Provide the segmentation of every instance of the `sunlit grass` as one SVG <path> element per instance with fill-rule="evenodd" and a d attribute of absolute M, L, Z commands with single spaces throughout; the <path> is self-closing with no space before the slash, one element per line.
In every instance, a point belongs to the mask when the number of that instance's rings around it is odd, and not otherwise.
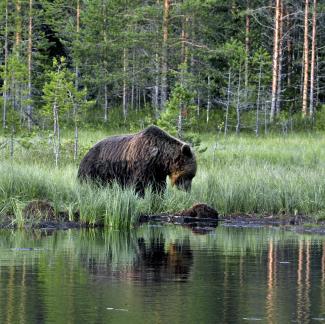
<path fill-rule="evenodd" d="M 94 225 L 99 223 L 115 228 L 128 228 L 136 224 L 139 215 L 175 211 L 189 207 L 196 202 L 206 203 L 214 207 L 222 214 L 254 213 L 259 214 L 294 214 L 323 215 L 325 211 L 325 138 L 323 134 L 302 134 L 285 137 L 273 136 L 262 138 L 243 136 L 224 137 L 204 134 L 202 146 L 208 147 L 205 152 L 197 155 L 199 167 L 197 175 L 194 179 L 191 195 L 168 187 L 166 193 L 161 197 L 147 190 L 144 200 L 136 196 L 132 188 L 122 190 L 117 184 L 103 188 L 89 184 L 80 184 L 76 179 L 78 161 L 73 161 L 73 154 L 67 136 L 62 140 L 68 144 L 63 148 L 59 167 L 55 168 L 51 146 L 37 139 L 27 149 L 16 144 L 13 160 L 10 159 L 8 148 L 3 149 L 0 161 L 0 216 L 12 215 L 17 226 L 23 226 L 22 210 L 27 203 L 35 199 L 46 199 L 52 203 L 56 212 L 67 212 L 71 220 L 76 213 L 80 215 L 80 221 Z M 86 132 L 80 135 L 81 148 L 80 157 L 85 149 L 107 135 L 99 131 L 94 133 Z"/>

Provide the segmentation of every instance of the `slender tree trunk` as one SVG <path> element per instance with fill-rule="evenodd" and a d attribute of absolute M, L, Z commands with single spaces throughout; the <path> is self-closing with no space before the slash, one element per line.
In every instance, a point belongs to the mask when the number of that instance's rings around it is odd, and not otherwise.
<path fill-rule="evenodd" d="M 135 83 L 135 49 L 133 49 L 132 52 L 132 78 L 131 95 L 131 110 L 135 109 L 134 108 L 134 99 Z"/>
<path fill-rule="evenodd" d="M 319 59 L 318 50 L 316 53 L 316 91 L 315 106 L 317 106 L 319 102 L 320 85 L 320 81 L 319 68 Z"/>
<path fill-rule="evenodd" d="M 54 132 L 53 141 L 54 141 L 53 145 L 55 161 L 55 165 L 58 166 L 59 157 L 60 153 L 60 134 L 59 123 L 58 108 L 57 103 L 57 99 L 55 96 L 55 100 L 53 106 L 53 112 L 54 128 Z"/>
<path fill-rule="evenodd" d="M 239 73 L 238 81 L 237 96 L 236 112 L 237 120 L 236 129 L 236 133 L 239 134 L 240 132 L 241 123 L 240 108 L 240 99 L 241 81 L 241 66 L 240 64 Z"/>
<path fill-rule="evenodd" d="M 181 43 L 181 56 L 182 64 L 183 64 L 181 68 L 181 85 L 184 89 L 187 85 L 187 82 L 186 77 L 188 58 L 188 54 L 187 37 L 188 37 L 187 33 L 188 23 L 189 19 L 188 16 L 184 16 L 182 22 Z M 183 137 L 183 127 L 184 121 L 183 121 L 186 117 L 186 110 L 185 103 L 181 102 L 179 109 L 178 128 L 178 137 L 181 138 Z"/>
<path fill-rule="evenodd" d="M 309 64 L 309 49 L 308 30 L 308 26 L 309 6 L 309 0 L 305 0 L 305 7 L 304 28 L 304 61 L 303 68 L 304 66 L 303 75 L 304 76 L 303 83 L 302 104 L 302 113 L 303 117 L 306 117 L 307 113 L 308 95 L 308 84 Z"/>
<path fill-rule="evenodd" d="M 183 17 L 182 25 L 181 40 L 181 59 L 182 63 L 186 66 L 188 62 L 188 48 L 187 43 L 188 37 L 188 33 L 187 31 L 189 22 L 189 18 L 190 17 L 187 16 Z"/>
<path fill-rule="evenodd" d="M 157 119 L 159 115 L 159 57 L 157 52 L 155 55 L 155 74 L 156 72 L 155 78 L 154 95 L 154 101 L 155 113 Z"/>
<path fill-rule="evenodd" d="M 183 118 L 184 108 L 184 104 L 182 101 L 180 104 L 179 111 L 177 127 L 177 134 L 180 139 L 182 139 L 183 135 Z M 182 75 L 181 78 L 181 86 L 184 87 L 184 79 Z M 180 73 L 183 73 L 183 69 L 182 72 Z"/>
<path fill-rule="evenodd" d="M 128 112 L 127 109 L 127 63 L 128 65 L 127 56 L 127 50 L 125 47 L 123 50 L 123 112 L 124 120 L 126 120 Z"/>
<path fill-rule="evenodd" d="M 159 117 L 160 102 L 159 99 L 159 91 L 160 71 L 160 63 L 161 63 L 158 52 L 159 52 L 159 46 L 157 41 L 157 45 L 155 48 L 154 66 L 155 72 L 155 82 L 153 96 L 153 105 L 155 109 L 155 116 L 157 120 Z M 155 31 L 158 36 L 159 33 L 159 28 L 157 24 Z M 160 2 L 159 0 L 156 0 L 156 5 L 159 6 Z"/>
<path fill-rule="evenodd" d="M 55 162 L 56 160 L 56 166 L 58 166 L 58 164 L 60 157 L 60 133 L 59 118 L 57 114 L 57 148 Z"/>
<path fill-rule="evenodd" d="M 262 60 L 261 60 L 259 68 L 258 85 L 257 101 L 256 106 L 256 126 L 255 133 L 256 131 L 256 136 L 259 136 L 259 119 L 260 101 L 261 86 L 262 70 Z"/>
<path fill-rule="evenodd" d="M 80 0 L 77 0 L 76 13 L 76 30 L 77 40 L 79 40 L 80 26 Z M 77 91 L 79 88 L 79 67 L 78 62 L 76 62 L 75 67 L 75 87 Z"/>
<path fill-rule="evenodd" d="M 78 127 L 76 123 L 75 127 L 74 138 L 74 161 L 76 161 L 78 156 L 78 145 L 79 141 L 78 136 Z"/>
<path fill-rule="evenodd" d="M 263 107 L 264 105 L 264 134 L 266 135 L 268 132 L 268 127 L 267 129 L 268 124 L 267 115 L 268 115 L 267 106 L 265 102 L 264 101 Z"/>
<path fill-rule="evenodd" d="M 146 89 L 143 89 L 143 95 L 144 109 L 146 106 Z"/>
<path fill-rule="evenodd" d="M 290 18 L 289 12 L 287 11 L 286 23 L 287 35 L 287 85 L 289 89 L 291 86 L 292 67 L 292 58 L 293 52 L 292 47 L 293 49 L 291 30 L 290 32 L 291 27 Z"/>
<path fill-rule="evenodd" d="M 32 115 L 33 109 L 31 99 L 32 101 L 32 81 L 31 83 L 32 75 L 32 36 L 33 20 L 32 22 L 33 14 L 32 8 L 33 6 L 33 1 L 29 0 L 29 18 L 28 39 L 28 96 L 27 115 L 28 127 L 29 131 L 31 130 L 32 126 Z"/>
<path fill-rule="evenodd" d="M 209 121 L 211 105 L 211 87 L 210 74 L 208 77 L 208 90 L 207 105 L 207 109 L 206 122 L 208 125 Z"/>
<path fill-rule="evenodd" d="M 78 108 L 78 103 L 73 102 L 73 114 L 75 127 L 74 142 L 74 161 L 78 160 L 77 159 L 78 153 L 78 142 L 79 144 L 78 135 L 78 112 L 79 106 Z M 79 40 L 80 26 L 80 0 L 77 0 L 76 15 L 76 34 L 77 40 Z M 75 72 L 75 88 L 77 92 L 79 89 L 79 70 L 78 61 L 76 61 Z"/>
<path fill-rule="evenodd" d="M 108 120 L 108 92 L 107 85 L 105 82 L 104 89 L 104 122 L 106 123 Z"/>
<path fill-rule="evenodd" d="M 230 106 L 230 102 L 231 84 L 231 68 L 229 68 L 228 74 L 228 78 L 227 95 L 226 113 L 225 120 L 224 131 L 224 135 L 227 135 L 228 127 L 229 110 Z"/>
<path fill-rule="evenodd" d="M 314 0 L 313 7 L 312 29 L 312 33 L 311 58 L 310 82 L 310 100 L 309 105 L 310 103 L 309 110 L 310 116 L 313 117 L 314 115 L 315 110 L 314 105 L 314 87 L 315 81 L 314 83 L 315 73 L 315 68 L 316 48 L 316 26 L 317 6 L 317 0 Z"/>
<path fill-rule="evenodd" d="M 190 33 L 192 41 L 193 42 L 197 41 L 196 40 L 196 31 L 195 33 L 196 21 L 195 16 L 194 14 L 191 18 L 191 20 L 188 24 L 188 28 L 190 28 Z M 193 51 L 191 51 L 190 54 L 190 62 L 189 66 L 190 70 L 190 73 L 195 73 L 195 57 Z"/>
<path fill-rule="evenodd" d="M 167 79 L 168 67 L 168 34 L 169 18 L 170 0 L 164 0 L 163 21 L 163 35 L 162 56 L 162 61 L 161 82 L 161 108 L 163 109 L 167 100 L 168 83 Z"/>
<path fill-rule="evenodd" d="M 201 101 L 200 94 L 200 90 L 197 90 L 197 115 L 199 118 L 200 114 L 200 109 Z"/>
<path fill-rule="evenodd" d="M 278 58 L 279 52 L 279 35 L 280 13 L 280 8 L 281 0 L 276 0 L 275 15 L 274 41 L 273 48 L 273 54 L 272 75 L 272 87 L 271 102 L 270 121 L 273 122 L 274 120 L 276 109 L 276 100 L 278 80 L 278 75 L 277 77 L 278 72 L 279 56 Z"/>
<path fill-rule="evenodd" d="M 18 58 L 20 57 L 21 35 L 22 24 L 21 11 L 21 1 L 19 0 L 15 0 L 15 43 L 13 47 L 13 51 L 17 57 Z M 12 100 L 14 109 L 21 112 L 20 113 L 20 122 L 22 123 L 23 114 L 22 110 L 21 99 L 20 94 L 21 96 L 21 86 L 20 81 L 17 77 L 16 71 L 14 69 L 13 73 L 11 90 L 12 94 Z"/>
<path fill-rule="evenodd" d="M 137 111 L 140 110 L 141 104 L 141 90 L 139 85 L 137 88 Z"/>
<path fill-rule="evenodd" d="M 6 0 L 5 11 L 5 25 L 4 54 L 5 54 L 4 59 L 4 68 L 3 89 L 3 110 L 2 127 L 5 129 L 7 126 L 6 122 L 7 116 L 7 87 L 8 79 L 7 81 L 8 59 L 8 0 Z"/>
<path fill-rule="evenodd" d="M 14 135 L 15 129 L 14 131 L 14 126 L 12 126 L 11 134 L 10 143 L 10 157 L 13 161 L 14 153 Z"/>
<path fill-rule="evenodd" d="M 104 17 L 103 25 L 104 23 L 103 30 L 103 36 L 104 48 L 103 55 L 104 75 L 104 123 L 106 124 L 108 121 L 108 90 L 107 79 L 108 71 L 107 52 L 107 46 L 108 41 L 107 36 L 107 19 L 106 12 L 107 12 L 106 8 L 106 4 L 105 0 L 103 1 L 102 2 L 102 8 Z"/>
<path fill-rule="evenodd" d="M 21 43 L 21 23 L 22 25 L 21 18 L 21 1 L 19 0 L 15 0 L 16 10 L 16 18 L 15 16 L 16 23 L 15 40 L 15 44 L 16 48 L 20 48 L 19 47 Z"/>
<path fill-rule="evenodd" d="M 245 89 L 247 90 L 248 88 L 248 83 L 249 65 L 250 47 L 250 16 L 247 12 L 246 16 L 246 20 L 245 39 L 245 50 L 246 54 L 245 61 Z M 249 7 L 250 7 L 249 1 L 247 1 L 247 11 L 249 11 Z M 247 95 L 247 91 L 246 92 Z"/>
<path fill-rule="evenodd" d="M 278 59 L 278 69 L 277 78 L 276 107 L 276 115 L 278 115 L 280 111 L 281 107 L 281 103 L 282 79 L 282 74 L 283 54 L 283 4 L 281 1 L 280 5 L 279 22 L 279 45 L 278 52 L 279 50 Z"/>

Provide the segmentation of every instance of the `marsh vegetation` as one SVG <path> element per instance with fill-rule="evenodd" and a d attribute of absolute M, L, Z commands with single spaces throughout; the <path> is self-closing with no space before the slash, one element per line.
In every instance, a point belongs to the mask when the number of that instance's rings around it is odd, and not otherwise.
<path fill-rule="evenodd" d="M 98 223 L 116 228 L 129 228 L 135 224 L 139 215 L 178 211 L 190 207 L 193 203 L 204 202 L 217 209 L 221 215 L 246 214 L 268 215 L 277 214 L 292 215 L 303 214 L 312 216 L 317 220 L 325 217 L 325 151 L 323 150 L 325 139 L 324 134 L 295 134 L 282 137 L 276 135 L 260 138 L 249 136 L 227 136 L 203 134 L 201 146 L 206 148 L 205 152 L 197 153 L 198 165 L 198 172 L 193 181 L 191 194 L 174 189 L 169 184 L 164 196 L 155 195 L 149 187 L 143 200 L 139 198 L 131 187 L 123 191 L 117 184 L 107 187 L 101 187 L 91 184 L 80 184 L 76 178 L 78 163 L 80 159 L 90 146 L 107 135 L 103 132 L 84 131 L 80 133 L 80 148 L 78 160 L 73 160 L 73 143 L 68 139 L 72 137 L 69 132 L 63 133 L 60 164 L 56 167 L 51 143 L 39 136 L 30 137 L 27 144 L 22 145 L 23 138 L 15 138 L 14 152 L 11 158 L 10 144 L 2 149 L 0 164 L 0 211 L 1 217 L 11 216 L 12 221 L 19 226 L 24 225 L 23 208 L 32 200 L 48 200 L 53 206 L 56 213 L 65 212 L 71 220 L 78 214 L 81 222 L 93 225 Z"/>

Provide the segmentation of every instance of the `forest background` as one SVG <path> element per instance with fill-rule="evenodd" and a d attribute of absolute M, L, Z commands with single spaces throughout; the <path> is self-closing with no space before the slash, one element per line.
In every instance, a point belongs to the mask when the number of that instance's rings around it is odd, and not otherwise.
<path fill-rule="evenodd" d="M 325 129 L 325 112 L 323 112 L 325 77 L 325 3 L 307 0 L 303 1 L 278 0 L 272 1 L 174 0 L 131 1 L 123 0 L 69 0 L 3 0 L 0 5 L 1 89 L 1 125 L 5 134 L 27 130 L 53 130 L 56 136 L 61 127 L 85 128 L 122 129 L 135 130 L 155 122 L 182 137 L 182 131 L 254 132 L 258 135 L 274 130 L 285 133 L 291 130 Z"/>
<path fill-rule="evenodd" d="M 208 203 L 222 214 L 293 215 L 313 215 L 318 220 L 325 220 L 325 154 L 324 150 L 325 108 L 325 3 L 317 0 L 294 1 L 290 0 L 259 1 L 187 0 L 131 0 L 2 0 L 0 4 L 0 122 L 0 210 L 1 222 L 11 216 L 9 222 L 21 227 L 25 223 L 24 210 L 31 201 L 48 200 L 58 215 L 68 214 L 70 220 L 79 215 L 81 221 L 92 224 L 101 223 L 114 227 L 131 227 L 139 215 L 181 210 L 197 202 Z M 144 200 L 139 199 L 130 188 L 124 191 L 117 186 L 101 188 L 80 184 L 76 179 L 76 170 L 80 160 L 94 143 L 111 134 L 134 132 L 153 123 L 195 146 L 199 166 L 190 195 L 168 187 L 164 197 L 157 197 L 148 189 Z"/>

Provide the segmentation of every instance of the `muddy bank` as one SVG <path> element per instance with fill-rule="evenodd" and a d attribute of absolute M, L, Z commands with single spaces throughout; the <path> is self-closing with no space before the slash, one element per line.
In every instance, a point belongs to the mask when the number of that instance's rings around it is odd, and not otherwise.
<path fill-rule="evenodd" d="M 7 221 L 0 223 L 0 229 L 16 229 L 20 228 L 29 229 L 34 229 L 55 230 L 64 230 L 76 228 L 86 228 L 95 227 L 90 225 L 72 221 L 63 221 L 57 220 L 59 221 L 41 221 L 37 223 L 30 223 L 26 222 L 21 226 L 19 226 L 11 221 Z"/>
<path fill-rule="evenodd" d="M 54 208 L 50 202 L 46 200 L 36 200 L 28 203 L 22 211 L 22 218 L 20 222 L 13 216 L 8 215 L 6 218 L 3 218 L 0 224 L 0 228 L 14 229 L 16 228 L 52 230 L 59 229 L 64 230 L 74 228 L 85 228 L 104 227 L 103 222 L 94 223 L 85 223 L 80 221 L 79 211 L 70 216 L 68 212 L 64 211 L 56 213 Z M 172 224 L 185 226 L 193 228 L 193 231 L 200 232 L 209 231 L 216 228 L 218 224 L 218 214 L 216 210 L 205 204 L 196 204 L 189 208 L 172 214 L 164 213 L 156 215 L 140 215 L 138 221 L 139 225 L 146 223 Z"/>
<path fill-rule="evenodd" d="M 194 205 L 190 208 L 174 213 L 162 213 L 154 215 L 140 215 L 138 223 L 140 225 L 146 223 L 160 225 L 172 224 L 189 227 L 193 232 L 203 234 L 211 232 L 219 225 L 233 227 L 250 227 L 273 226 L 280 227 L 284 229 L 301 233 L 325 234 L 325 221 L 316 223 L 314 218 L 301 215 L 292 216 L 284 215 L 261 216 L 259 215 L 241 215 L 219 216 L 218 212 L 208 205 L 199 203 Z M 14 217 L 7 216 L 0 222 L 0 228 L 7 229 L 23 228 L 28 229 L 59 230 L 63 230 L 79 228 L 85 228 L 104 227 L 103 223 L 92 224 L 80 222 L 78 211 L 73 216 L 73 220 L 69 219 L 68 212 L 63 211 L 56 213 L 50 202 L 46 200 L 35 200 L 26 205 L 22 213 L 23 219 L 22 223 L 18 224 Z"/>
<path fill-rule="evenodd" d="M 282 229 L 300 233 L 321 234 L 325 234 L 325 221 L 316 222 L 314 218 L 304 215 L 298 215 L 294 216 L 286 215 L 273 215 L 269 216 L 251 215 L 233 215 L 229 216 L 224 216 L 218 219 L 222 226 L 237 227 L 253 227 L 270 226 L 279 227 Z"/>
<path fill-rule="evenodd" d="M 249 214 L 219 216 L 216 210 L 205 204 L 196 204 L 190 208 L 171 215 L 172 214 L 145 215 L 140 217 L 140 222 L 145 223 L 174 224 L 192 227 L 193 232 L 203 233 L 208 232 L 220 225 L 219 226 L 244 228 L 245 227 L 260 227 L 269 226 L 280 227 L 281 229 L 288 230 L 300 233 L 323 234 L 325 235 L 325 221 L 319 222 L 315 222 L 314 218 L 303 215 L 297 215 L 293 216 L 287 215 L 263 215 L 265 216 Z"/>
<path fill-rule="evenodd" d="M 36 229 L 53 230 L 60 229 L 64 230 L 68 229 L 77 228 L 94 227 L 89 224 L 81 223 L 79 220 L 79 214 L 74 215 L 73 220 L 69 220 L 69 216 L 67 212 L 55 213 L 54 208 L 50 202 L 46 200 L 34 200 L 27 204 L 22 211 L 22 220 L 18 220 L 14 216 L 10 215 L 4 216 L 0 224 L 0 229 L 14 229 L 19 228 L 32 229 Z"/>

